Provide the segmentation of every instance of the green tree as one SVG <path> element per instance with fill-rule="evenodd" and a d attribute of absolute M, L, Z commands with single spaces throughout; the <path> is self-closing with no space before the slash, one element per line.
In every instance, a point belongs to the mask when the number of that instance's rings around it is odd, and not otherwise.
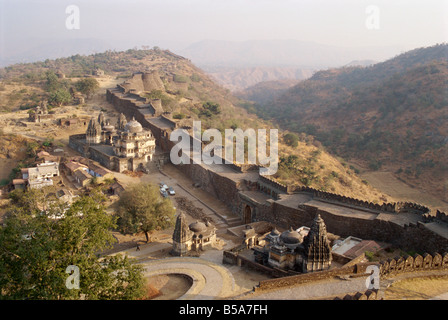
<path fill-rule="evenodd" d="M 116 227 L 115 218 L 105 213 L 104 197 L 95 190 L 88 196 L 82 196 L 70 206 L 59 201 L 44 190 L 15 192 L 5 222 L 0 229 L 0 298 L 7 299 L 94 299 L 141 299 L 145 293 L 145 285 L 142 268 L 122 255 L 99 257 L 102 251 L 109 248 L 115 240 L 110 231 Z M 79 268 L 79 288 L 71 288 L 66 285 L 70 275 L 66 272 L 68 266 L 75 266 Z"/>
<path fill-rule="evenodd" d="M 47 71 L 46 74 L 46 88 L 48 92 L 51 92 L 56 90 L 60 88 L 60 86 L 58 78 L 56 74 L 52 71 Z"/>
<path fill-rule="evenodd" d="M 84 79 L 78 80 L 75 84 L 75 88 L 80 92 L 84 94 L 89 98 L 99 89 L 99 84 L 97 80 L 93 78 L 86 78 Z"/>
<path fill-rule="evenodd" d="M 69 91 L 64 88 L 60 88 L 50 93 L 49 98 L 48 100 L 50 104 L 56 105 L 59 107 L 66 104 L 70 103 L 72 98 L 69 92 Z"/>
<path fill-rule="evenodd" d="M 297 135 L 293 133 L 288 133 L 284 135 L 283 139 L 286 145 L 293 147 L 297 147 L 298 145 L 298 141 L 299 139 Z"/>
<path fill-rule="evenodd" d="M 126 233 L 131 233 L 144 232 L 146 237 L 147 242 L 149 242 L 149 234 L 153 231 L 166 229 L 174 224 L 174 216 L 175 210 L 170 199 L 161 197 L 157 186 L 150 184 L 145 184 L 141 183 L 132 186 L 128 188 L 121 194 L 117 209 L 118 223 L 121 232 Z"/>
<path fill-rule="evenodd" d="M 219 104 L 217 103 L 207 102 L 203 104 L 203 108 L 207 109 L 208 110 L 212 113 L 216 115 L 221 113 L 221 109 Z"/>
<path fill-rule="evenodd" d="M 26 143 L 27 151 L 28 156 L 33 157 L 35 157 L 37 155 L 37 151 L 40 146 L 38 142 L 33 140 L 33 141 L 28 142 Z"/>

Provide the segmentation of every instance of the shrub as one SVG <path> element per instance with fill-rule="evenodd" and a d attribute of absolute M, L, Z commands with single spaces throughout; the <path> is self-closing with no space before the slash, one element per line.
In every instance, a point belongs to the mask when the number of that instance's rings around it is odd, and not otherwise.
<path fill-rule="evenodd" d="M 375 171 L 380 169 L 382 165 L 382 162 L 381 161 L 372 159 L 369 164 L 369 167 L 370 169 Z"/>
<path fill-rule="evenodd" d="M 370 262 L 374 260 L 374 256 L 375 256 L 374 252 L 369 251 L 365 251 L 365 253 L 364 253 L 366 257 Z"/>
<path fill-rule="evenodd" d="M 299 139 L 297 135 L 293 133 L 288 133 L 284 135 L 283 139 L 286 145 L 293 147 L 297 147 L 298 145 L 298 141 Z"/>
<path fill-rule="evenodd" d="M 173 117 L 175 119 L 183 119 L 185 118 L 185 114 L 181 113 L 177 113 L 179 114 L 174 114 Z"/>
<path fill-rule="evenodd" d="M 174 77 L 174 82 L 181 83 L 187 83 L 188 80 L 186 76 L 182 75 L 175 74 Z"/>
<path fill-rule="evenodd" d="M 195 82 L 199 82 L 201 79 L 199 75 L 195 73 L 190 77 L 191 79 L 191 80 Z"/>

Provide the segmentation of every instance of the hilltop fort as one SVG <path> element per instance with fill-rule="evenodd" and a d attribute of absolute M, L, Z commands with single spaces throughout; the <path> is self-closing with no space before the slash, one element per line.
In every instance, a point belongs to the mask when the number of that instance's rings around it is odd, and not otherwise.
<path fill-rule="evenodd" d="M 213 195 L 224 203 L 246 224 L 259 221 L 267 221 L 286 229 L 311 225 L 317 214 L 322 217 L 329 232 L 345 237 L 353 236 L 392 243 L 402 248 L 432 252 L 441 252 L 448 251 L 448 233 L 447 214 L 439 212 L 435 214 L 431 213 L 429 208 L 416 203 L 386 203 L 380 204 L 363 201 L 306 187 L 292 187 L 280 184 L 274 180 L 259 174 L 256 165 L 217 164 L 211 165 L 190 163 L 179 165 L 178 169 L 184 173 L 205 191 Z M 174 144 L 169 138 L 170 133 L 180 126 L 179 121 L 172 118 L 169 112 L 164 112 L 160 101 L 152 101 L 139 95 L 140 91 L 158 88 L 164 84 L 157 72 L 137 73 L 124 83 L 107 90 L 106 95 L 108 101 L 129 119 L 133 118 L 153 134 L 157 145 L 165 156 L 163 161 L 169 161 L 169 152 Z M 71 137 L 71 142 L 77 139 Z"/>

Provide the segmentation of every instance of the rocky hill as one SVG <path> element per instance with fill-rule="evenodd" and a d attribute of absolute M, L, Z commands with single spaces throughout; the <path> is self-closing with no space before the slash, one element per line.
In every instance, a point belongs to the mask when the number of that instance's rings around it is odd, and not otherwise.
<path fill-rule="evenodd" d="M 347 67 L 316 72 L 310 79 L 301 82 L 270 102 L 253 106 L 258 115 L 266 119 L 275 119 L 283 128 L 312 135 L 325 145 L 331 152 L 344 158 L 375 170 L 386 167 L 394 171 L 397 177 L 409 183 L 423 188 L 447 201 L 448 195 L 448 45 L 444 44 L 412 50 L 387 61 L 367 67 Z"/>
<path fill-rule="evenodd" d="M 276 40 L 259 40 L 235 41 L 205 40 L 192 44 L 186 48 L 181 50 L 180 54 L 190 59 L 197 65 L 202 68 L 208 66 L 244 67 L 271 66 L 281 67 L 282 66 L 290 66 L 318 68 L 323 68 L 344 66 L 354 60 L 368 60 L 383 61 L 404 49 L 398 46 L 390 46 L 342 47 L 322 44 L 310 41 L 302 41 L 291 39 L 278 39 Z"/>
<path fill-rule="evenodd" d="M 234 95 L 242 99 L 252 101 L 261 104 L 268 103 L 277 98 L 287 91 L 287 90 L 300 82 L 301 81 L 293 78 L 286 79 L 280 80 L 262 81 L 257 83 L 256 84 L 239 91 L 234 92 Z"/>
<path fill-rule="evenodd" d="M 287 67 L 258 66 L 256 67 L 239 68 L 233 67 L 203 67 L 202 69 L 221 85 L 235 93 L 246 89 L 250 89 L 260 83 L 264 83 L 265 87 L 270 85 L 277 86 L 274 82 L 278 80 L 278 85 L 282 86 L 287 83 L 297 84 L 298 80 L 303 80 L 309 78 L 313 72 L 313 68 Z"/>
<path fill-rule="evenodd" d="M 202 129 L 215 128 L 222 132 L 229 128 L 253 129 L 274 127 L 269 121 L 263 120 L 243 108 L 244 102 L 231 94 L 228 90 L 218 85 L 207 75 L 188 60 L 171 52 L 155 48 L 151 50 L 130 50 L 122 52 L 108 52 L 86 56 L 77 55 L 72 57 L 27 64 L 14 65 L 0 70 L 1 85 L 13 86 L 27 85 L 27 92 L 38 91 L 41 97 L 46 98 L 45 86 L 47 71 L 56 72 L 62 77 L 57 81 L 71 81 L 85 77 L 92 77 L 93 70 L 99 68 L 105 71 L 105 76 L 95 76 L 100 82 L 107 78 L 110 83 L 122 83 L 130 80 L 133 72 L 149 72 L 148 77 L 142 80 L 138 94 L 151 98 L 160 99 L 164 110 L 169 112 L 169 117 L 191 123 L 192 120 L 202 120 Z M 393 199 L 387 199 L 381 192 L 366 184 L 357 174 L 354 169 L 329 154 L 310 136 L 302 135 L 292 142 L 284 137 L 286 133 L 280 130 L 280 168 L 274 178 L 283 183 L 308 186 L 327 191 L 374 202 L 393 201 Z M 95 97 L 94 104 L 107 104 L 105 97 L 105 87 Z M 79 112 L 84 108 L 91 108 L 89 100 L 84 104 L 78 105 L 75 110 Z M 53 111 L 58 112 L 58 107 L 53 107 Z"/>

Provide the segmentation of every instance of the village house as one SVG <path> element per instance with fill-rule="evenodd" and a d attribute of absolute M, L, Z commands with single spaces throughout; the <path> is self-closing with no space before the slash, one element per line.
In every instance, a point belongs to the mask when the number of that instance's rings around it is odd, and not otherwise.
<path fill-rule="evenodd" d="M 77 184 L 83 187 L 87 186 L 92 180 L 93 176 L 88 173 L 87 170 L 80 169 L 75 171 L 73 176 Z"/>
<path fill-rule="evenodd" d="M 59 170 L 59 163 L 57 162 L 47 161 L 43 163 L 38 163 L 36 167 L 26 168 L 21 168 L 22 179 L 14 179 L 12 182 L 15 189 L 23 189 L 27 186 L 32 189 L 36 189 L 41 188 L 47 186 L 52 186 L 53 182 L 52 178 L 60 175 Z"/>

